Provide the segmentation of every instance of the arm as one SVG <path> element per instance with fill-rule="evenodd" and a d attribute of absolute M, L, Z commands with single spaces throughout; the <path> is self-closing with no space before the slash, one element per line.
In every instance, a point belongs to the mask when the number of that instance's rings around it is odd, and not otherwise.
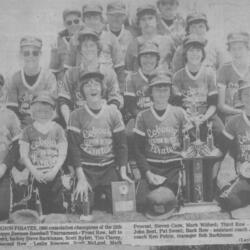
<path fill-rule="evenodd" d="M 125 130 L 122 130 L 122 131 L 114 133 L 113 135 L 114 145 L 116 160 L 117 164 L 119 167 L 120 168 L 123 166 L 127 166 L 128 158 L 127 137 L 126 139 L 126 137 Z"/>

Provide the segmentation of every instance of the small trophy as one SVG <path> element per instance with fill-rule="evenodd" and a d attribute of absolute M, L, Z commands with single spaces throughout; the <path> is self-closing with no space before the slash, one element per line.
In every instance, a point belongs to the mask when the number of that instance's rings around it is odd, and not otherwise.
<path fill-rule="evenodd" d="M 212 130 L 212 124 L 213 126 L 212 122 L 208 122 L 207 125 L 208 130 L 207 135 L 207 145 L 210 151 L 213 151 L 214 147 L 214 140 Z"/>
<path fill-rule="evenodd" d="M 183 132 L 183 151 L 187 152 L 190 145 L 190 137 L 187 129 L 184 129 Z"/>
<path fill-rule="evenodd" d="M 80 216 L 80 220 L 83 221 L 92 221 L 93 219 L 93 217 L 90 211 L 90 207 L 89 192 L 88 192 L 87 196 L 85 193 L 84 198 L 84 199 L 82 203 L 82 215 Z"/>

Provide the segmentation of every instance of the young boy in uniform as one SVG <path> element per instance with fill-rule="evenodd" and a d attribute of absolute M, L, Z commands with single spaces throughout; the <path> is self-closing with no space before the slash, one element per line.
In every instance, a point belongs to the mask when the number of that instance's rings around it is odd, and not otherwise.
<path fill-rule="evenodd" d="M 111 181 L 120 181 L 120 177 L 125 180 L 129 180 L 126 174 L 127 158 L 127 148 L 125 130 L 121 115 L 117 108 L 112 105 L 107 105 L 105 100 L 102 99 L 103 83 L 103 75 L 99 72 L 88 72 L 81 79 L 81 92 L 86 100 L 83 106 L 71 113 L 68 130 L 70 156 L 71 164 L 76 168 L 77 184 L 75 191 L 75 199 L 81 202 L 85 198 L 90 196 L 89 201 L 91 201 L 91 209 L 93 206 L 93 196 L 97 188 L 101 186 L 109 201 L 111 201 Z"/>
<path fill-rule="evenodd" d="M 114 104 L 120 109 L 123 105 L 123 99 L 121 95 L 118 82 L 117 77 L 113 69 L 104 67 L 100 62 L 101 45 L 100 42 L 99 37 L 94 30 L 86 28 L 78 33 L 78 50 L 81 55 L 81 61 L 79 65 L 71 68 L 66 72 L 61 86 L 58 91 L 59 101 L 59 107 L 64 119 L 66 124 L 68 124 L 69 114 L 70 116 L 70 111 L 74 110 L 82 106 L 84 102 L 84 98 L 80 92 L 81 80 L 80 81 L 81 76 L 90 71 L 94 71 L 98 70 L 104 75 L 103 84 L 103 98 L 106 99 L 109 104 Z"/>
<path fill-rule="evenodd" d="M 250 70 L 248 54 L 249 54 L 249 45 L 250 37 L 248 33 L 244 32 L 237 32 L 231 33 L 227 36 L 227 42 L 228 50 L 232 58 L 230 62 L 224 64 L 219 70 L 217 76 L 217 80 L 219 93 L 218 98 L 218 107 L 224 121 L 232 116 L 238 114 L 242 112 L 242 110 L 235 107 L 234 102 L 235 93 L 237 93 L 239 87 L 238 82 L 240 80 L 250 80 Z"/>
<path fill-rule="evenodd" d="M 177 205 L 177 200 L 176 196 L 178 188 L 178 179 L 180 167 L 180 158 L 177 152 L 181 151 L 182 147 L 181 135 L 183 128 L 188 129 L 190 125 L 187 121 L 185 113 L 183 109 L 172 105 L 168 103 L 172 90 L 170 78 L 164 75 L 156 75 L 149 84 L 153 104 L 150 108 L 140 112 L 137 117 L 134 131 L 135 133 L 135 140 L 137 164 L 141 171 L 143 176 L 146 180 L 141 181 L 140 188 L 137 195 L 138 203 L 144 207 L 149 208 L 146 212 L 148 217 L 161 219 L 166 217 L 173 212 Z"/>
<path fill-rule="evenodd" d="M 62 14 L 63 20 L 63 24 L 65 29 L 59 32 L 57 37 L 57 41 L 56 46 L 52 48 L 51 52 L 50 65 L 51 70 L 56 74 L 57 80 L 62 80 L 62 78 L 64 74 L 64 69 L 65 60 L 67 53 L 67 52 L 70 48 L 70 40 L 73 35 L 80 30 L 81 26 L 82 26 L 81 19 L 81 12 L 80 10 L 72 9 L 65 9 Z"/>
<path fill-rule="evenodd" d="M 64 131 L 60 125 L 52 121 L 55 114 L 55 101 L 49 92 L 41 92 L 32 99 L 31 107 L 32 117 L 34 122 L 26 127 L 23 131 L 20 141 L 20 151 L 21 159 L 26 167 L 28 168 L 34 180 L 34 187 L 38 187 L 42 208 L 43 214 L 56 213 L 63 213 L 65 210 L 63 206 L 63 202 L 62 185 L 60 176 L 60 170 L 65 160 L 67 151 L 67 142 Z"/>
<path fill-rule="evenodd" d="M 16 155 L 18 146 L 18 139 L 20 135 L 21 131 L 21 127 L 20 122 L 18 118 L 14 112 L 6 108 L 6 104 L 4 99 L 6 98 L 4 88 L 4 78 L 0 74 L 0 115 L 1 119 L 0 124 L 0 201 L 1 199 L 0 208 L 0 221 L 8 218 L 11 207 L 12 201 L 12 193 L 11 188 L 9 167 L 11 167 L 11 162 Z"/>
<path fill-rule="evenodd" d="M 234 148 L 234 158 L 236 165 L 237 178 L 233 182 L 222 188 L 222 193 L 219 198 L 219 203 L 222 209 L 229 211 L 245 206 L 250 204 L 250 85 L 248 81 L 241 81 L 239 84 L 238 94 L 239 98 L 243 105 L 243 112 L 230 118 L 226 124 L 225 129 L 222 133 L 219 139 L 219 143 L 218 148 L 223 152 L 224 156 L 233 145 Z"/>

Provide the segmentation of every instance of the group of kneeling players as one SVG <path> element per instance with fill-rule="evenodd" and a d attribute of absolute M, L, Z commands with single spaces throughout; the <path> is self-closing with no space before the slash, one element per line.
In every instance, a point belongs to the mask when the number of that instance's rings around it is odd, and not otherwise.
<path fill-rule="evenodd" d="M 65 29 L 58 34 L 57 45 L 51 49 L 50 70 L 43 69 L 40 65 L 43 44 L 41 39 L 36 37 L 23 37 L 20 41 L 20 55 L 23 65 L 22 69 L 16 72 L 6 84 L 1 76 L 0 143 L 1 162 L 0 169 L 0 217 L 5 218 L 14 207 L 24 199 L 29 187 L 37 189 L 43 214 L 66 213 L 64 190 L 62 176 L 68 172 L 76 181 L 71 194 L 75 201 L 85 201 L 87 196 L 91 208 L 98 208 L 101 199 L 105 200 L 105 209 L 111 212 L 111 182 L 122 180 L 133 182 L 135 177 L 129 163 L 136 160 L 136 167 L 140 172 L 140 184 L 137 191 L 138 209 L 152 217 L 165 216 L 177 207 L 177 192 L 179 188 L 179 172 L 181 168 L 181 157 L 193 158 L 193 152 L 183 152 L 183 131 L 189 132 L 192 139 L 194 127 L 192 105 L 195 105 L 196 118 L 195 123 L 200 129 L 201 140 L 205 140 L 207 133 L 207 124 L 212 121 L 215 147 L 208 154 L 218 157 L 217 168 L 228 151 L 234 158 L 237 178 L 230 183 L 218 184 L 215 174 L 213 185 L 219 185 L 218 200 L 222 208 L 230 210 L 247 205 L 250 201 L 250 154 L 250 70 L 248 62 L 249 42 L 249 34 L 245 32 L 237 32 L 227 35 L 227 49 L 232 59 L 228 62 L 224 62 L 224 54 L 206 35 L 209 27 L 206 15 L 198 12 L 189 13 L 185 20 L 178 14 L 179 0 L 157 0 L 157 6 L 148 4 L 140 6 L 137 10 L 135 23 L 128 25 L 125 5 L 118 1 L 109 3 L 106 10 L 108 20 L 104 20 L 102 6 L 90 3 L 83 6 L 82 10 L 64 10 L 63 15 L 63 22 Z"/>

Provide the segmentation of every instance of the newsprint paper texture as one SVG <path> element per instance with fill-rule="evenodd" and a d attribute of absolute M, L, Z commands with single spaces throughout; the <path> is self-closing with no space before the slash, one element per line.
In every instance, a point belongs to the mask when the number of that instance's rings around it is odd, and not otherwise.
<path fill-rule="evenodd" d="M 86 221 L 90 216 L 90 201 L 86 201 L 80 204 L 81 213 L 88 214 L 80 221 L 80 214 L 71 211 L 72 205 L 67 199 L 71 200 L 72 189 L 64 194 L 63 206 L 68 212 L 47 214 L 43 213 L 42 206 L 46 206 L 40 203 L 39 194 L 32 191 L 30 197 L 27 182 L 30 178 L 27 168 L 21 171 L 15 167 L 3 174 L 4 165 L 0 164 L 0 207 L 1 217 L 8 210 L 7 215 L 0 222 L 0 249 L 25 249 L 108 249 L 250 249 L 250 190 L 249 179 L 245 178 L 245 184 L 243 198 L 237 193 L 235 199 L 240 203 L 244 199 L 249 200 L 235 210 L 220 207 L 215 199 L 216 187 L 210 171 L 202 174 L 206 165 L 204 157 L 200 156 L 188 161 L 192 166 L 187 167 L 187 163 L 183 160 L 182 169 L 179 173 L 178 189 L 183 191 L 178 198 L 177 204 L 178 208 L 164 217 L 146 216 L 147 204 L 140 210 L 135 208 L 139 198 L 138 193 L 144 182 L 134 158 L 129 160 L 129 177 L 134 179 L 134 183 L 124 182 L 119 182 L 114 185 L 111 199 L 113 213 L 105 211 L 108 195 L 99 190 L 91 221 Z M 204 33 L 208 44 L 212 43 L 211 50 L 206 51 L 212 57 L 217 60 L 213 66 L 218 75 L 219 69 L 226 63 L 230 64 L 232 59 L 232 52 L 228 50 L 228 34 L 233 33 L 247 39 L 244 43 L 239 39 L 241 45 L 249 42 L 250 24 L 250 0 L 244 0 L 158 0 L 137 0 L 123 0 L 126 15 L 124 27 L 130 32 L 128 38 L 123 34 L 116 33 L 112 35 L 107 24 L 108 34 L 103 42 L 107 47 L 103 46 L 104 50 L 113 50 L 110 37 L 117 35 L 122 44 L 124 63 L 127 46 L 141 33 L 137 27 L 137 7 L 143 7 L 150 10 L 147 15 L 155 15 L 151 5 L 155 6 L 159 20 L 165 29 L 164 35 L 172 38 L 172 58 L 169 63 L 171 72 L 176 51 L 181 47 L 186 33 L 188 15 L 193 13 L 197 20 L 192 24 L 206 24 Z M 76 10 L 82 13 L 84 4 L 93 5 L 94 1 L 90 0 L 42 0 L 0 0 L 0 56 L 0 72 L 5 80 L 4 90 L 1 84 L 1 102 L 8 104 L 8 97 L 15 94 L 11 88 L 14 73 L 25 67 L 25 57 L 24 46 L 20 48 L 20 39 L 27 36 L 38 37 L 42 40 L 42 53 L 38 55 L 39 65 L 43 68 L 49 68 L 57 78 L 57 88 L 61 89 L 64 79 L 51 65 L 51 61 L 57 56 L 52 52 L 59 51 L 58 33 L 67 26 L 71 26 L 76 18 L 82 24 L 76 11 L 66 15 L 71 21 L 63 19 L 62 14 L 65 9 Z M 219 170 L 214 167 L 213 175 L 217 177 L 217 185 L 219 189 L 225 188 L 226 192 L 232 191 L 234 180 L 241 178 L 236 172 L 233 157 L 234 149 L 224 157 Z M 161 11 L 168 5 L 170 1 L 170 7 L 176 5 L 178 16 L 174 24 L 168 23 L 175 31 L 170 30 L 161 18 Z M 102 23 L 107 23 L 107 5 L 112 2 L 111 11 L 121 14 L 124 10 L 120 5 L 111 0 L 103 0 L 98 3 L 102 6 Z M 14 126 L 15 118 L 7 122 L 8 116 L 3 113 L 0 116 L 1 137 L 0 142 L 2 148 L 3 140 L 13 140 L 6 136 L 10 132 L 3 129 L 9 126 Z M 233 66 L 234 73 L 225 71 L 225 79 L 231 74 L 236 74 L 239 79 L 247 80 L 250 73 L 249 68 L 243 66 L 238 70 Z M 36 60 L 35 50 L 40 47 L 39 42 L 34 46 L 34 38 L 30 38 L 31 45 L 26 45 L 29 50 L 27 57 L 32 57 L 31 64 Z M 247 131 L 247 136 L 241 137 L 245 155 L 249 154 L 250 139 Z M 23 82 L 27 85 L 29 75 L 27 70 L 25 76 L 18 82 L 17 91 Z M 65 52 L 71 44 L 66 41 L 69 35 L 64 33 Z M 33 198 L 33 210 L 28 210 L 26 204 Z M 91 12 L 96 19 L 99 10 L 92 6 Z M 11 156 L 12 160 L 19 157 L 18 149 L 15 154 Z M 46 191 L 45 196 L 52 196 L 53 191 Z M 248 60 L 248 44 L 246 52 L 245 66 Z M 125 81 L 120 83 L 120 88 L 125 87 Z M 204 13 L 198 19 L 199 13 Z M 236 84 L 234 81 L 226 84 Z M 22 101 L 18 99 L 17 106 Z M 48 206 L 53 210 L 53 204 Z M 125 41 L 121 41 L 122 34 Z M 163 48 L 160 54 L 165 53 Z M 65 182 L 69 181 L 66 175 Z M 30 84 L 27 88 L 32 89 Z M 122 94 L 127 91 L 123 89 Z M 236 128 L 241 129 L 240 125 Z M 10 145 L 9 150 L 13 149 Z"/>

